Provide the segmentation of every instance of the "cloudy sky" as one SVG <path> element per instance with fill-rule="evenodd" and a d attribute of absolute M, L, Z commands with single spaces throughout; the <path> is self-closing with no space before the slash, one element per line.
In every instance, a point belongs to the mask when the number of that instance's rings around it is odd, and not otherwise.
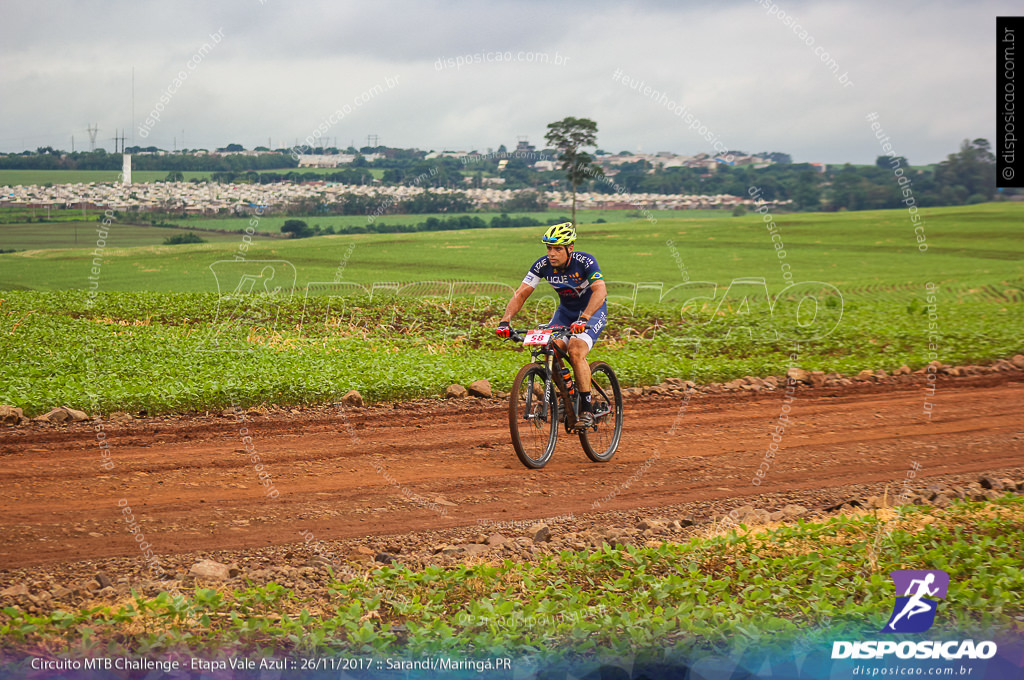
<path fill-rule="evenodd" d="M 795 161 L 872 163 L 881 150 L 864 116 L 873 111 L 897 152 L 916 165 L 941 161 L 966 138 L 995 138 L 995 16 L 1021 14 L 1019 2 L 918 2 L 763 0 L 605 2 L 601 0 L 537 1 L 529 0 L 332 2 L 328 0 L 135 1 L 7 0 L 0 29 L 0 152 L 44 147 L 88 149 L 87 125 L 99 125 L 97 145 L 112 150 L 115 131 L 125 129 L 129 144 L 210 149 L 228 144 L 290 146 L 321 130 L 331 144 L 364 146 L 370 134 L 387 146 L 480 151 L 514 145 L 520 135 L 541 148 L 547 124 L 570 115 L 597 121 L 600 149 L 696 154 L 720 148 L 791 153 Z M 160 120 L 143 130 L 150 112 L 160 106 Z"/>

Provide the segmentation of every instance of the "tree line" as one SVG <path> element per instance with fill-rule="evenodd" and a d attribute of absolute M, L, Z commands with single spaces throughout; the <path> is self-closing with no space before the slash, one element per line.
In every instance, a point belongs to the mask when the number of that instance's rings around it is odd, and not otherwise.
<path fill-rule="evenodd" d="M 478 216 L 468 215 L 441 218 L 431 217 L 415 224 L 387 224 L 383 222 L 373 221 L 366 224 L 322 228 L 316 224 L 311 227 L 303 220 L 287 220 L 281 228 L 281 232 L 290 238 L 303 238 L 326 234 L 398 233 L 403 233 L 492 228 L 490 229 L 541 226 L 549 224 L 527 216 L 509 216 L 506 212 L 487 221 Z M 570 217 L 562 216 L 556 221 L 568 221 Z"/>
<path fill-rule="evenodd" d="M 323 181 L 354 185 L 417 186 L 427 189 L 487 186 L 487 178 L 502 178 L 501 188 L 528 190 L 500 209 L 515 211 L 545 210 L 542 191 L 571 189 L 607 194 L 615 192 L 706 195 L 725 194 L 746 197 L 751 187 L 760 187 L 763 199 L 789 201 L 797 211 L 823 211 L 899 208 L 904 195 L 893 174 L 895 161 L 912 182 L 913 193 L 919 206 L 962 205 L 992 200 L 996 196 L 994 155 L 987 139 L 964 140 L 959 149 L 934 166 L 913 167 L 907 158 L 880 156 L 872 166 L 838 165 L 822 166 L 788 162 L 786 154 L 774 153 L 777 163 L 764 167 L 719 165 L 712 169 L 687 167 L 655 168 L 645 159 L 605 168 L 606 177 L 595 171 L 601 153 L 566 153 L 566 148 L 546 150 L 528 157 L 500 148 L 497 153 L 460 159 L 448 158 L 424 159 L 425 152 L 381 147 L 356 150 L 356 162 L 329 172 L 303 172 L 287 154 L 204 156 L 181 155 L 135 156 L 132 167 L 137 170 L 168 171 L 168 181 L 181 181 L 183 171 L 209 171 L 212 181 L 257 183 Z M 121 157 L 104 151 L 65 153 L 44 146 L 34 153 L 0 154 L 0 169 L 76 169 L 119 170 Z M 473 210 L 472 202 L 464 195 L 427 192 L 388 209 L 390 213 L 461 212 Z M 328 206 L 313 199 L 295 207 L 299 214 L 371 214 L 386 198 L 350 195 Z M 561 160 L 560 170 L 539 171 L 531 167 L 538 156 Z M 588 131 L 583 142 L 593 144 L 597 127 Z M 570 173 L 581 161 L 588 165 L 584 172 Z M 384 155 L 369 163 L 362 152 Z M 573 143 L 565 133 L 559 143 Z M 375 180 L 372 170 L 382 170 Z M 499 171 L 499 160 L 507 161 Z"/>

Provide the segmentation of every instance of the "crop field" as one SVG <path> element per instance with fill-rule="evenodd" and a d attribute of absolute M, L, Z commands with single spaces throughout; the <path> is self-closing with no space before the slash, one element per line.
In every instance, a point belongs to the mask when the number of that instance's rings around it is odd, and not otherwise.
<path fill-rule="evenodd" d="M 471 564 L 414 571 L 402 566 L 380 566 L 365 579 L 330 579 L 330 603 L 277 584 L 234 589 L 195 588 L 194 593 L 135 597 L 119 606 L 33 616 L 8 607 L 0 621 L 0 633 L 12 649 L 38 647 L 73 656 L 191 653 L 263 654 L 290 653 L 299 657 L 392 656 L 400 649 L 412 657 L 441 654 L 469 657 L 528 656 L 541 665 L 588 664 L 596 650 L 630 667 L 636 654 L 647 654 L 636 663 L 677 663 L 709 653 L 747 650 L 760 658 L 746 662 L 755 669 L 775 650 L 790 650 L 793 655 L 828 649 L 831 641 L 874 635 L 886 624 L 891 586 L 884 574 L 911 565 L 945 569 L 951 578 L 948 596 L 938 605 L 942 623 L 933 629 L 935 639 L 971 635 L 981 640 L 1012 626 L 1024 610 L 1019 594 L 1024 585 L 1024 572 L 1013 558 L 1024 546 L 1024 500 L 1008 497 L 992 504 L 958 503 L 946 510 L 907 507 L 888 522 L 873 516 L 843 517 L 762 531 L 737 530 L 654 548 L 633 547 L 581 553 L 565 551 L 535 564 Z M 894 548 L 871 569 L 851 572 L 851 566 L 864 562 L 865 537 L 888 529 Z M 825 677 L 831 661 L 818 651 L 804 661 L 805 675 L 783 677 Z"/>
<path fill-rule="evenodd" d="M 373 401 L 438 395 L 447 384 L 486 378 L 504 390 L 524 357 L 493 337 L 492 329 L 528 264 L 538 255 L 537 228 L 417 234 L 348 236 L 254 243 L 247 256 L 271 262 L 232 261 L 233 244 L 106 249 L 96 271 L 81 251 L 41 251 L 1 255 L 4 292 L 0 304 L 0 347 L 11 370 L 0 379 L 0 400 L 37 413 L 57 403 L 88 409 L 187 412 L 227 405 L 229 392 L 251 404 L 320 404 L 351 388 Z M 778 219 L 796 286 L 789 291 L 764 227 L 749 219 L 595 225 L 583 231 L 581 248 L 597 255 L 609 282 L 611 325 L 594 355 L 611 361 L 626 385 L 651 384 L 671 376 L 706 381 L 785 373 L 796 342 L 801 367 L 853 374 L 863 369 L 919 368 L 935 357 L 946 363 L 984 362 L 1024 350 L 1022 243 L 1015 235 L 1016 206 L 986 206 L 930 212 L 928 219 L 933 235 L 928 252 L 919 252 L 900 213 L 788 216 Z M 555 303 L 551 293 L 540 289 L 517 319 L 517 326 L 546 321 Z M 243 284 L 263 295 L 237 295 Z M 97 293 L 85 292 L 93 276 Z"/>
<path fill-rule="evenodd" d="M 0 211 L 0 250 L 34 250 L 80 248 L 90 245 L 87 232 L 93 231 L 102 212 L 91 211 L 85 214 L 79 211 L 37 208 Z M 131 218 L 139 224 L 122 224 L 112 230 L 105 247 L 123 248 L 161 245 L 168 236 L 182 232 L 170 231 L 165 227 L 154 229 L 144 225 L 150 220 L 146 213 Z M 237 241 L 241 236 L 218 234 L 218 230 L 240 233 L 251 225 L 252 217 L 227 217 L 209 218 L 190 216 L 182 218 L 162 218 L 183 230 L 194 229 L 204 230 L 199 234 L 210 242 Z M 386 216 L 378 219 L 378 223 L 395 226 L 404 225 L 413 226 L 433 218 L 441 220 L 466 216 L 479 218 L 488 223 L 499 213 L 436 213 Z M 610 222 L 632 224 L 645 219 L 636 212 L 620 210 L 581 211 L 577 218 L 581 225 L 593 224 L 600 219 Z M 310 226 L 338 228 L 368 225 L 367 216 L 321 216 L 300 218 Z M 656 219 L 679 219 L 682 214 L 687 219 L 730 217 L 729 211 L 694 210 L 683 213 L 676 211 L 651 211 Z M 291 216 L 266 215 L 259 217 L 256 238 L 267 239 L 267 234 L 280 235 L 280 229 Z M 568 218 L 564 212 L 550 211 L 546 212 L 513 213 L 513 217 L 530 217 L 544 223 L 551 223 Z"/>
<path fill-rule="evenodd" d="M 661 219 L 655 224 L 642 220 L 581 226 L 578 249 L 596 255 L 608 281 L 661 283 L 666 290 L 684 282 L 707 281 L 723 287 L 736 278 L 762 277 L 773 295 L 791 282 L 822 281 L 845 291 L 863 291 L 873 296 L 933 282 L 944 291 L 973 291 L 988 286 L 1008 296 L 1021 289 L 1023 246 L 1017 226 L 1024 217 L 1024 206 L 1007 204 L 926 210 L 928 252 L 920 252 L 906 211 L 776 215 L 775 221 L 783 248 L 777 249 L 758 214 L 726 219 Z M 484 229 L 408 234 L 373 234 L 325 236 L 298 240 L 256 239 L 245 255 L 248 260 L 285 260 L 294 268 L 297 294 L 303 294 L 307 283 L 341 280 L 371 287 L 374 282 L 461 281 L 518 285 L 529 264 L 542 254 L 537 227 L 512 229 Z M 218 288 L 209 265 L 234 256 L 238 248 L 229 243 L 140 249 L 106 248 L 100 291 L 216 292 Z M 86 289 L 94 242 L 80 251 L 0 254 L 0 288 L 11 285 L 40 290 Z M 342 277 L 336 277 L 343 261 Z"/>
<path fill-rule="evenodd" d="M 72 221 L 0 224 L 0 250 L 80 249 L 90 245 L 95 249 L 98 223 L 94 221 Z M 136 225 L 121 225 L 109 232 L 105 247 L 116 248 L 130 248 L 144 246 L 160 246 L 168 237 L 185 233 L 190 230 Z M 241 235 L 201 231 L 196 234 L 210 242 L 237 243 Z"/>
<path fill-rule="evenodd" d="M 19 170 L 1 169 L 0 174 L 0 186 L 90 183 L 107 183 L 119 181 L 120 170 Z M 132 175 L 133 182 L 139 183 L 161 181 L 167 177 L 169 171 L 141 171 L 133 170 Z M 209 179 L 211 172 L 201 171 L 184 171 L 182 174 L 185 181 L 196 179 Z"/>
<path fill-rule="evenodd" d="M 80 293 L 47 294 L 7 291 L 0 306 L 0 348 L 10 369 L 0 379 L 0 402 L 17 405 L 34 415 L 56 404 L 103 411 L 191 412 L 229 406 L 232 394 L 246 405 L 326 404 L 349 389 L 357 389 L 370 401 L 437 396 L 450 384 L 489 378 L 497 389 L 507 390 L 515 372 L 525 357 L 491 335 L 505 300 L 478 298 L 475 309 L 440 299 L 411 300 L 319 297 L 307 301 L 239 306 L 215 295 L 100 293 L 91 307 L 87 295 Z M 793 340 L 800 341 L 798 365 L 807 369 L 852 373 L 881 367 L 891 372 L 905 363 L 916 369 L 929 362 L 928 316 L 925 306 L 855 299 L 842 308 L 825 306 L 812 328 L 784 327 L 785 320 L 759 312 L 743 313 L 734 305 L 692 307 L 686 323 L 670 305 L 624 307 L 593 356 L 611 361 L 625 385 L 654 384 L 670 376 L 710 383 L 750 375 L 782 375 L 791 364 Z M 951 363 L 985 362 L 1022 351 L 1020 305 L 971 297 L 957 303 L 951 295 L 942 297 L 941 361 Z M 813 337 L 834 326 L 824 338 Z M 546 320 L 548 311 L 533 316 Z"/>
<path fill-rule="evenodd" d="M 594 225 L 599 219 L 609 223 L 624 224 L 646 223 L 646 217 L 636 211 L 624 210 L 577 210 L 577 222 L 581 225 Z M 374 222 L 389 225 L 416 225 L 432 217 L 441 220 L 462 216 L 477 217 L 488 223 L 500 213 L 471 213 L 451 213 L 386 215 L 375 218 Z M 300 218 L 311 226 L 318 225 L 325 229 L 329 226 L 336 228 L 342 227 L 367 226 L 368 218 L 362 215 L 325 215 L 321 216 L 305 216 Z M 248 226 L 250 218 L 214 218 L 188 217 L 174 222 L 182 225 L 206 228 L 239 230 Z M 656 210 L 648 213 L 658 220 L 731 218 L 731 212 L 724 210 L 690 210 L 686 211 Z M 568 220 L 570 211 L 513 212 L 512 217 L 529 217 L 544 223 L 553 224 L 561 220 Z M 278 232 L 285 220 L 296 218 L 283 216 L 262 216 L 260 220 L 260 231 Z"/>

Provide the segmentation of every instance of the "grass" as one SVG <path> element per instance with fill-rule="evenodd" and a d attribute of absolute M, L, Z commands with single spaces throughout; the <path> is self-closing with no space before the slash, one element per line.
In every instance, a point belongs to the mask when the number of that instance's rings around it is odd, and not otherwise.
<path fill-rule="evenodd" d="M 98 222 L 93 220 L 57 222 L 0 224 L 0 250 L 33 250 L 74 249 L 80 251 L 83 247 L 96 245 Z M 162 245 L 165 239 L 173 235 L 182 233 L 186 230 L 147 226 L 129 225 L 125 224 L 109 231 L 105 247 L 119 249 Z M 233 246 L 240 242 L 241 235 L 202 231 L 197 234 L 211 243 L 227 243 Z"/>
<path fill-rule="evenodd" d="M 459 213 L 416 214 L 387 215 L 377 218 L 374 222 L 390 225 L 414 225 L 424 222 L 432 216 L 442 220 L 453 217 L 472 216 L 479 217 L 486 222 L 501 212 L 465 212 Z M 581 225 L 593 225 L 600 219 L 610 222 L 632 224 L 646 219 L 633 211 L 617 210 L 588 210 L 577 212 L 577 222 Z M 311 225 L 318 224 L 323 228 L 330 226 L 335 227 L 366 226 L 368 221 L 365 215 L 324 215 L 320 216 L 304 216 L 299 218 Z M 728 211 L 705 210 L 677 211 L 650 211 L 658 219 L 714 219 L 731 216 Z M 180 223 L 209 228 L 244 228 L 250 218 L 210 218 L 191 217 L 182 219 Z M 567 218 L 571 211 L 515 212 L 510 214 L 517 217 L 527 216 L 548 224 Z M 277 231 L 286 219 L 296 219 L 288 216 L 267 216 L 260 219 L 261 229 L 268 231 Z M 263 224 L 271 225 L 265 230 Z"/>
<path fill-rule="evenodd" d="M 115 226 L 101 258 L 82 258 L 86 251 L 52 250 L 0 255 L 0 349 L 10 370 L 0 375 L 0 400 L 36 414 L 60 403 L 91 411 L 192 412 L 227 406 L 232 395 L 249 404 L 323 404 L 354 388 L 371 401 L 437 396 L 449 383 L 487 379 L 504 391 L 524 356 L 491 335 L 508 298 L 537 252 L 537 228 L 257 241 L 246 255 L 275 262 L 235 262 L 232 257 L 241 242 L 135 248 L 115 247 L 129 227 Z M 928 211 L 930 249 L 923 254 L 909 235 L 897 235 L 907 216 L 901 212 L 795 215 L 778 219 L 794 281 L 821 281 L 834 287 L 815 310 L 803 297 L 824 287 L 808 283 L 779 296 L 786 281 L 764 227 L 746 220 L 683 220 L 590 226 L 585 234 L 608 279 L 611 324 L 593 354 L 612 363 L 624 385 L 653 384 L 670 377 L 722 382 L 746 375 L 781 375 L 788 369 L 794 340 L 800 343 L 798 364 L 807 369 L 850 374 L 865 369 L 920 368 L 935 357 L 948 364 L 986 363 L 1024 351 L 1024 275 L 1019 264 L 1024 244 L 1016 237 L 1017 206 L 993 205 Z M 547 320 L 556 301 L 543 287 L 516 318 L 518 327 Z M 273 297 L 225 297 L 245 280 L 263 290 L 283 289 Z M 85 293 L 92 275 L 99 286 L 94 298 Z"/>
<path fill-rule="evenodd" d="M 111 183 L 119 180 L 120 170 L 20 170 L 0 169 L 0 186 L 90 183 Z M 133 170 L 132 175 L 133 183 L 141 183 L 165 180 L 169 171 L 145 171 Z M 212 173 L 205 171 L 183 171 L 184 181 L 195 179 L 209 179 Z"/>
<path fill-rule="evenodd" d="M 643 220 L 582 226 L 578 249 L 596 255 L 608 281 L 661 282 L 666 289 L 686 280 L 712 282 L 723 288 L 737 278 L 764 277 L 772 295 L 787 285 L 787 270 L 793 281 L 824 281 L 846 293 L 909 290 L 933 282 L 944 288 L 983 286 L 1020 290 L 1023 277 L 1024 242 L 1018 236 L 1017 226 L 1024 217 L 1024 205 L 989 204 L 959 208 L 928 209 L 925 213 L 929 250 L 920 253 L 906 211 L 880 211 L 834 214 L 798 214 L 774 216 L 784 249 L 777 251 L 759 215 L 716 219 L 660 219 L 656 225 Z M 294 267 L 299 291 L 309 282 L 334 281 L 340 262 L 345 261 L 344 279 L 368 287 L 379 281 L 432 281 L 437 279 L 518 284 L 530 263 L 542 254 L 536 228 L 404 234 L 373 234 L 319 237 L 295 241 L 257 240 L 247 254 L 250 259 L 288 260 Z M 107 249 L 103 262 L 102 289 L 192 292 L 216 291 L 216 282 L 208 267 L 215 261 L 234 257 L 233 245 L 206 244 L 169 251 L 157 248 L 134 250 Z M 83 250 L 0 255 L 0 289 L 14 285 L 37 290 L 85 289 L 92 247 Z M 263 218 L 258 229 L 272 231 L 280 218 Z"/>
<path fill-rule="evenodd" d="M 496 389 L 507 391 L 515 371 L 528 358 L 492 335 L 507 298 L 498 296 L 453 301 L 440 297 L 368 297 L 220 298 L 213 294 L 99 293 L 93 298 L 82 292 L 47 293 L 7 291 L 0 299 L 0 351 L 10 369 L 0 376 L 0 402 L 20 406 L 31 416 L 61 404 L 92 412 L 145 411 L 149 413 L 190 412 L 227 407 L 235 398 L 243 405 L 294 405 L 331 403 L 353 388 L 371 402 L 439 396 L 447 385 L 488 378 Z M 822 307 L 818 323 L 802 328 L 787 326 L 789 315 L 750 308 L 751 299 L 736 298 L 689 309 L 681 320 L 679 309 L 664 305 L 615 305 L 615 321 L 592 354 L 611 363 L 624 385 L 655 384 L 670 376 L 719 383 L 747 375 L 783 375 L 791 364 L 792 340 L 800 340 L 798 365 L 807 369 L 852 373 L 881 367 L 890 372 L 905 363 L 916 370 L 931 360 L 927 307 L 866 297 L 852 298 L 842 306 Z M 1023 351 L 1021 304 L 949 293 L 941 296 L 942 331 L 936 356 L 952 364 L 985 363 Z M 550 311 L 524 310 L 524 321 L 546 319 Z M 796 309 L 796 299 L 784 298 L 776 309 Z"/>
<path fill-rule="evenodd" d="M 1018 559 L 1024 548 L 1024 498 L 1007 496 L 990 503 L 957 503 L 946 509 L 907 506 L 885 515 L 842 516 L 754 531 L 746 528 L 655 547 L 622 546 L 544 556 L 536 563 L 478 561 L 453 568 L 428 567 L 418 572 L 399 565 L 357 570 L 351 581 L 331 581 L 325 594 L 303 594 L 276 584 L 212 588 L 200 583 L 190 592 L 146 598 L 138 595 L 121 604 L 33 616 L 9 606 L 0 615 L 0 638 L 7 658 L 45 651 L 66 656 L 164 655 L 184 651 L 205 657 L 271 653 L 303 656 L 419 657 L 444 653 L 458 657 L 516 656 L 551 663 L 606 657 L 670 662 L 709 652 L 727 653 L 739 649 L 826 649 L 831 640 L 876 636 L 891 614 L 895 595 L 888 572 L 898 569 L 943 569 L 951 576 L 948 595 L 938 603 L 933 639 L 969 635 L 984 639 L 1018 629 L 1024 609 L 1024 572 Z M 869 545 L 886 535 L 873 559 L 869 559 Z"/>
<path fill-rule="evenodd" d="M 98 217 L 102 217 L 102 212 L 89 211 L 87 218 L 79 210 L 0 209 L 0 250 L 34 250 L 80 248 L 95 245 L 95 236 L 90 240 L 83 230 L 94 229 Z M 191 216 L 180 218 L 160 218 L 183 229 L 195 229 L 240 232 L 251 226 L 252 217 L 202 217 Z M 116 222 L 117 228 L 112 230 L 113 237 L 108 240 L 107 247 L 124 248 L 138 246 L 160 245 L 166 237 L 157 231 L 136 231 L 136 225 Z M 478 217 L 487 222 L 499 213 L 457 213 L 453 214 L 398 215 L 385 217 L 378 222 L 394 226 L 419 224 L 431 217 L 442 219 L 467 215 Z M 300 218 L 311 226 L 317 225 L 325 229 L 367 225 L 367 217 L 358 216 L 325 216 Z M 580 225 L 594 224 L 597 219 L 637 221 L 643 219 L 638 216 L 630 217 L 627 211 L 602 210 L 579 213 Z M 256 240 L 265 239 L 265 233 L 279 235 L 281 226 L 289 219 L 298 219 L 291 216 L 259 216 Z M 515 213 L 515 216 L 527 216 L 549 223 L 566 218 L 564 212 L 550 211 L 537 213 Z M 686 212 L 687 219 L 702 218 L 714 219 L 729 215 L 723 211 L 700 210 Z M 241 237 L 210 234 L 209 241 L 235 241 Z M 141 224 L 148 224 L 149 218 L 145 212 L 130 219 Z M 678 220 L 679 211 L 659 211 Z M 76 244 L 76 227 L 79 239 Z"/>

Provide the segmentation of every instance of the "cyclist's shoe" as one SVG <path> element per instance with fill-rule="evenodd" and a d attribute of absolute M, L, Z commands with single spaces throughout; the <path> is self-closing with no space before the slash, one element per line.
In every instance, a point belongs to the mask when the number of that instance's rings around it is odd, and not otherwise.
<path fill-rule="evenodd" d="M 585 430 L 594 426 L 594 414 L 589 411 L 582 411 L 579 415 L 576 425 L 576 430 Z"/>

